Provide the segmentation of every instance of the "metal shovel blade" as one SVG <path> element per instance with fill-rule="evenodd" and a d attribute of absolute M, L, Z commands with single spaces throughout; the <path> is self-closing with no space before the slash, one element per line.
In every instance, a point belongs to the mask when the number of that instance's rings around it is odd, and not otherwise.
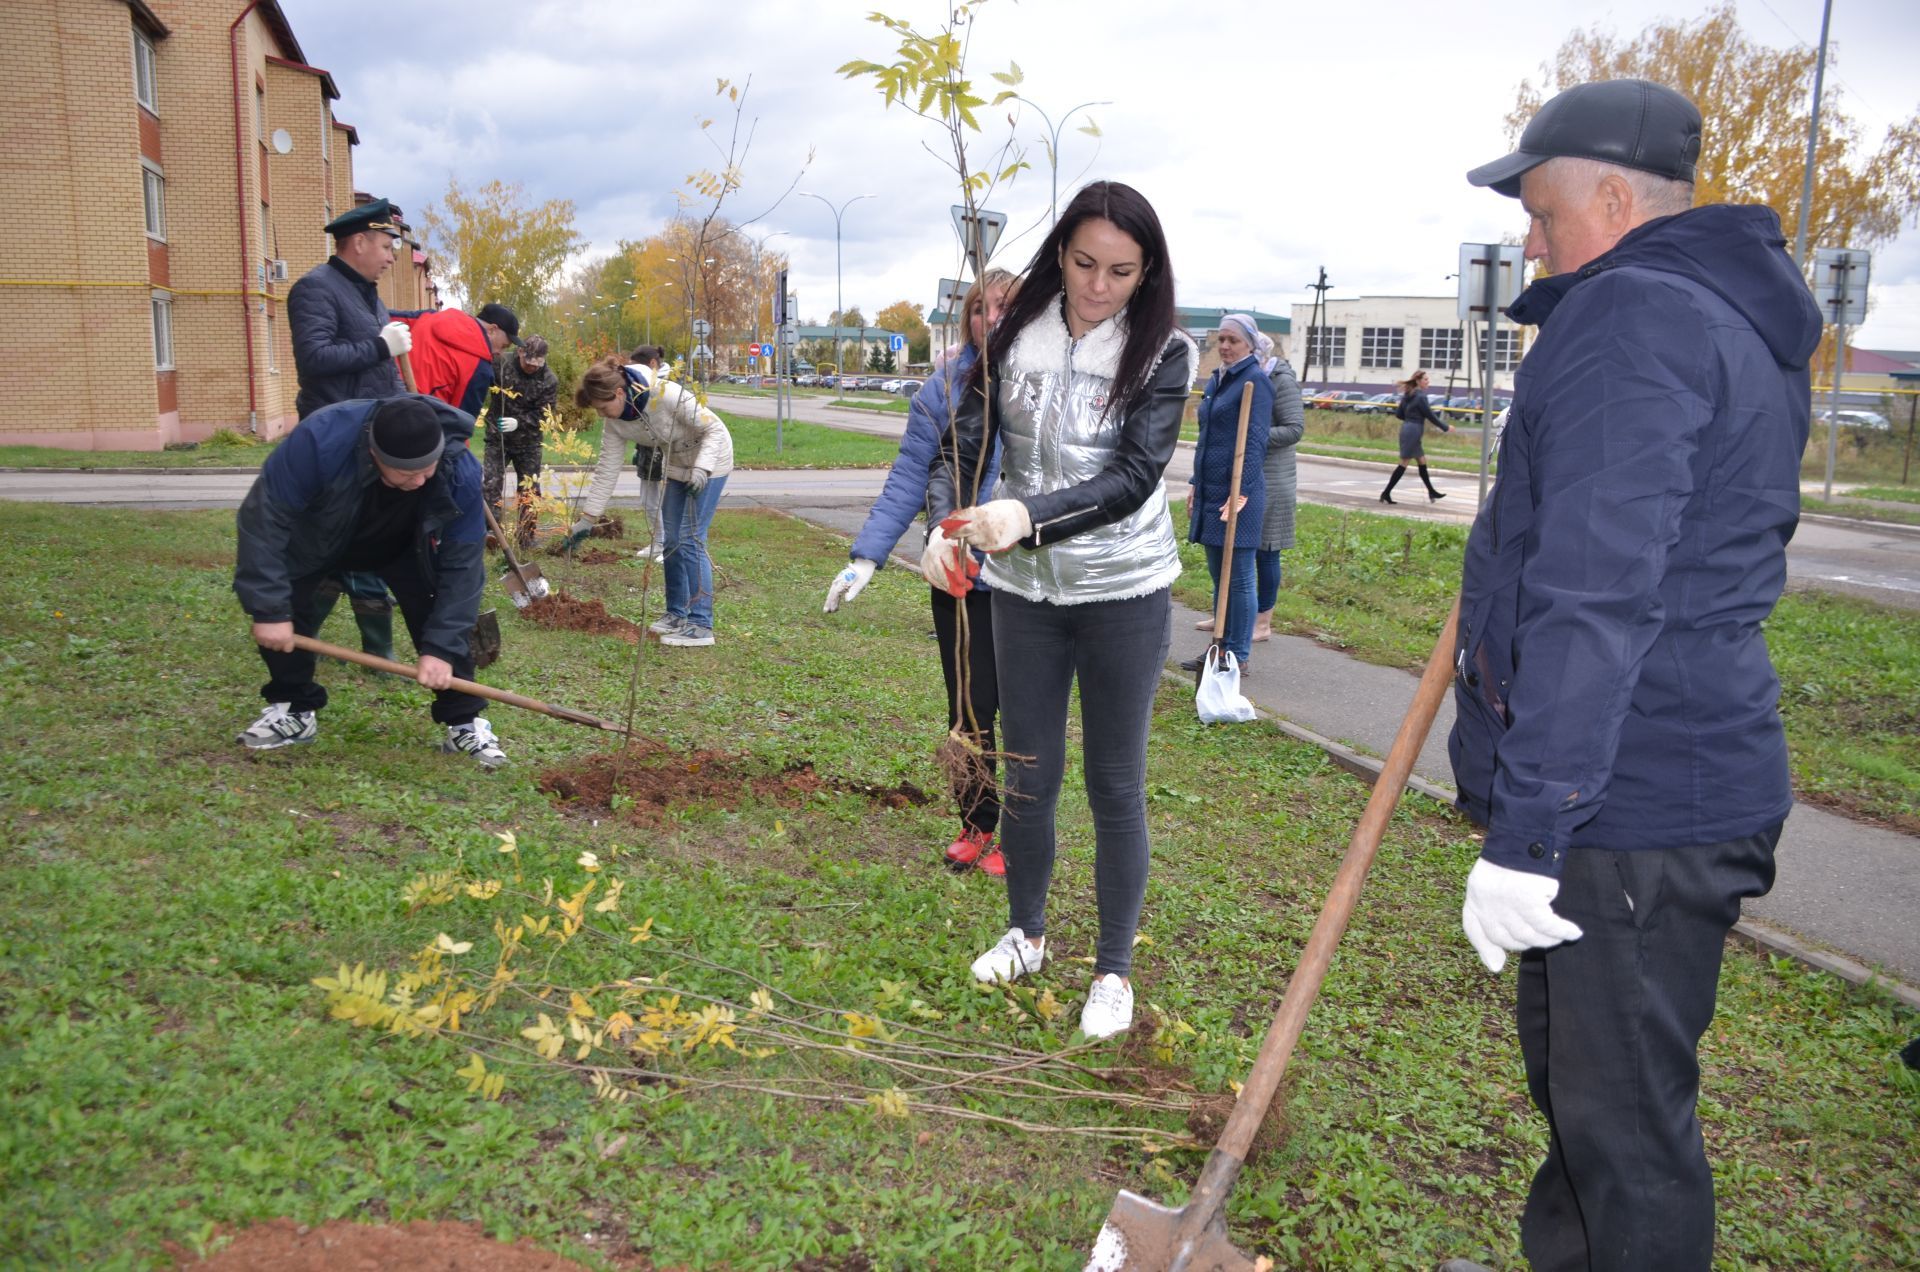
<path fill-rule="evenodd" d="M 470 635 L 470 647 L 476 668 L 485 669 L 499 659 L 502 649 L 502 637 L 495 611 L 490 609 L 479 614 Z"/>
<path fill-rule="evenodd" d="M 1255 1272 L 1257 1264 L 1231 1243 L 1222 1223 L 1216 1221 L 1184 1243 L 1177 1237 L 1186 1208 L 1169 1208 L 1124 1189 L 1117 1196 L 1092 1251 L 1085 1272 L 1169 1272 L 1177 1267 L 1182 1272 Z"/>
<path fill-rule="evenodd" d="M 503 574 L 500 581 L 516 609 L 523 609 L 530 605 L 535 598 L 531 595 L 528 587 L 517 572 L 510 570 Z"/>

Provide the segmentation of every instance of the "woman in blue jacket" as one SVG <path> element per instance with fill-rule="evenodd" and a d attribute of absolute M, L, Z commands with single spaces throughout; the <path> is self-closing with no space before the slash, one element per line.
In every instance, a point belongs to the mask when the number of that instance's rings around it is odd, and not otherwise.
<path fill-rule="evenodd" d="M 1239 488 L 1233 495 L 1238 506 L 1223 646 L 1244 667 L 1248 660 L 1256 607 L 1256 555 L 1264 522 L 1266 489 L 1264 467 L 1273 408 L 1273 389 L 1254 350 L 1259 332 L 1250 315 L 1226 315 L 1214 335 L 1221 361 L 1207 385 L 1198 413 L 1200 429 L 1188 502 L 1189 541 L 1203 544 L 1217 597 L 1221 576 L 1240 406 L 1244 384 L 1253 386 L 1253 398 Z M 1199 669 L 1199 656 L 1182 664 L 1189 670 Z"/>
<path fill-rule="evenodd" d="M 1017 281 L 1012 273 L 995 267 L 970 289 L 962 306 L 964 346 L 913 398 L 898 458 L 849 553 L 850 563 L 835 576 L 823 609 L 830 613 L 859 594 L 925 505 L 930 468 L 950 420 L 949 401 L 955 385 L 963 385 L 986 335 L 1012 297 Z M 961 828 L 944 855 L 955 870 L 975 866 L 993 876 L 1004 876 L 1004 860 L 994 841 L 999 819 L 994 731 L 998 699 L 989 591 L 978 579 L 965 601 L 968 622 L 966 731 L 986 757 L 986 779 L 959 793 Z M 931 586 L 931 603 L 948 697 L 950 729 L 961 727 L 959 601 L 941 587 Z M 989 454 L 973 504 L 988 498 L 997 477 L 997 454 Z"/>

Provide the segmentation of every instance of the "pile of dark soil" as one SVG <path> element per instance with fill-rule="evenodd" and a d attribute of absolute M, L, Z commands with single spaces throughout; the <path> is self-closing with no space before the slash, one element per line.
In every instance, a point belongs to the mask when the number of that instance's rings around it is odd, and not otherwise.
<path fill-rule="evenodd" d="M 779 768 L 749 756 L 706 750 L 679 752 L 653 741 L 639 740 L 623 753 L 601 753 L 539 774 L 538 788 L 573 808 L 598 817 L 613 816 L 613 796 L 617 793 L 627 801 L 618 816 L 640 825 L 656 825 L 675 811 L 696 808 L 734 809 L 743 803 L 771 801 L 788 807 L 800 804 L 817 792 L 830 790 L 860 794 L 885 807 L 897 808 L 926 805 L 932 797 L 909 782 L 886 788 L 820 777 L 809 762 L 795 762 Z"/>
<path fill-rule="evenodd" d="M 574 598 L 562 588 L 543 598 L 536 599 L 518 613 L 521 617 L 540 625 L 559 629 L 617 636 L 630 643 L 638 643 L 644 631 L 638 625 L 608 612 L 600 600 Z"/>
<path fill-rule="evenodd" d="M 618 563 L 629 559 L 625 554 L 612 550 L 596 548 L 578 553 L 574 559 L 579 563 L 589 565 L 602 565 Z"/>
<path fill-rule="evenodd" d="M 212 1272 L 441 1272 L 456 1268 L 466 1272 L 587 1272 L 583 1265 L 525 1243 L 506 1244 L 490 1239 L 478 1225 L 448 1222 L 415 1222 L 400 1226 L 370 1226 L 337 1219 L 312 1228 L 289 1219 L 276 1219 L 240 1231 L 229 1245 L 202 1261 L 188 1265 Z"/>
<path fill-rule="evenodd" d="M 589 537 L 597 539 L 623 539 L 625 535 L 623 519 L 617 516 L 608 515 L 601 518 L 592 529 Z"/>

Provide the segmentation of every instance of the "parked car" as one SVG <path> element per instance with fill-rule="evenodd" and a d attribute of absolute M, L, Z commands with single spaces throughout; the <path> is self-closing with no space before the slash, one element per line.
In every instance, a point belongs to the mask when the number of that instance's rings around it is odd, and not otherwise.
<path fill-rule="evenodd" d="M 821 376 L 809 372 L 798 375 L 793 382 L 799 387 L 818 387 L 821 383 Z"/>
<path fill-rule="evenodd" d="M 1891 424 L 1885 416 L 1871 410 L 1843 408 L 1837 412 L 1838 424 L 1842 427 L 1864 428 L 1879 431 L 1891 431 Z M 1837 416 L 1831 408 L 1822 408 L 1815 411 L 1814 415 L 1816 422 L 1825 423 Z"/>
<path fill-rule="evenodd" d="M 924 381 L 910 377 L 905 377 L 892 382 L 894 386 L 891 391 L 901 396 L 912 398 L 923 387 Z"/>
<path fill-rule="evenodd" d="M 1372 394 L 1352 409 L 1359 413 L 1391 413 L 1397 406 L 1400 396 L 1396 391 Z"/>
<path fill-rule="evenodd" d="M 1330 390 L 1316 395 L 1319 400 L 1311 404 L 1326 410 L 1351 413 L 1357 409 L 1355 404 L 1366 401 L 1370 395 L 1357 390 Z"/>

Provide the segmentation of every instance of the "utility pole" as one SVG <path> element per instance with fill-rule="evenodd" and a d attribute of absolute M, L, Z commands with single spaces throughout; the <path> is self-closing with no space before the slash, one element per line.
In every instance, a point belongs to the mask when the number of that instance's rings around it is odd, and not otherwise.
<path fill-rule="evenodd" d="M 1316 338 L 1322 361 L 1323 382 L 1330 371 L 1328 334 L 1325 325 L 1325 292 L 1331 289 L 1324 266 L 1320 266 L 1316 283 L 1307 285 L 1315 294 L 1308 327 L 1306 356 L 1304 362 L 1307 378 L 1311 379 L 1311 371 Z"/>
<path fill-rule="evenodd" d="M 844 305 L 841 287 L 842 277 L 841 269 L 842 219 L 845 212 L 854 202 L 864 199 L 878 197 L 873 194 L 855 195 L 837 208 L 823 196 L 807 192 L 799 192 L 800 197 L 812 198 L 822 202 L 833 212 L 835 224 L 836 264 L 836 308 L 834 330 L 835 363 L 837 380 L 844 380 L 845 368 L 842 362 L 840 332 L 844 316 Z"/>
<path fill-rule="evenodd" d="M 1816 158 L 1825 58 L 1828 41 L 1832 2 L 1825 0 L 1812 99 L 1807 152 L 1793 258 L 1796 266 L 1804 268 L 1815 180 Z"/>

